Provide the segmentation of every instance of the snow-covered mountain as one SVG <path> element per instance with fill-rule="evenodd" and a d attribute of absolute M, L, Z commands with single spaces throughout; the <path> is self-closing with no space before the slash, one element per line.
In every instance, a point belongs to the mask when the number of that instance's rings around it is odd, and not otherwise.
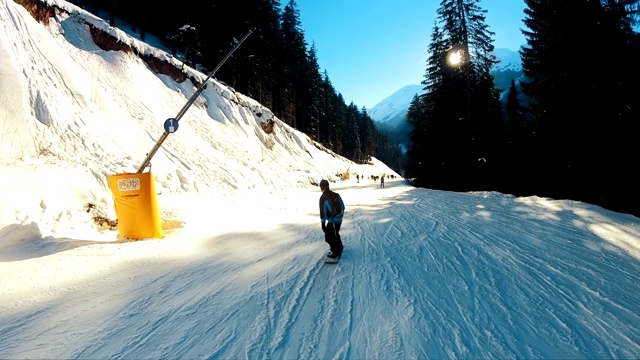
<path fill-rule="evenodd" d="M 499 61 L 499 63 L 495 65 L 491 73 L 494 78 L 494 82 L 497 88 L 501 90 L 504 94 L 509 88 L 512 80 L 516 80 L 516 84 L 524 76 L 522 68 L 522 64 L 520 55 L 518 52 L 503 48 L 495 49 L 494 54 Z"/>
<path fill-rule="evenodd" d="M 415 95 L 425 93 L 423 85 L 408 85 L 399 90 L 376 105 L 369 111 L 369 115 L 377 125 L 380 131 L 387 132 L 392 140 L 396 143 L 400 144 L 404 151 L 409 148 L 410 142 L 409 136 L 411 128 L 407 121 L 407 112 L 411 102 Z"/>
<path fill-rule="evenodd" d="M 493 71 L 522 71 L 522 65 L 521 58 L 519 52 L 504 48 L 495 48 L 494 51 L 494 55 L 500 62 L 494 66 Z"/>
<path fill-rule="evenodd" d="M 377 123 L 389 123 L 400 113 L 406 113 L 409 107 L 411 101 L 416 94 L 424 94 L 423 85 L 407 85 L 386 98 L 372 108 L 369 112 L 369 116 Z"/>

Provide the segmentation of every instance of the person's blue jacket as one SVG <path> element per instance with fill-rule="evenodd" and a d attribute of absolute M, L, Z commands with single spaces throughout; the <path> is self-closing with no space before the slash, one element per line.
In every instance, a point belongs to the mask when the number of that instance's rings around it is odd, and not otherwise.
<path fill-rule="evenodd" d="M 321 222 L 322 224 L 329 223 L 342 223 L 345 207 L 344 203 L 340 195 L 330 190 L 326 190 L 321 196 L 319 201 Z M 332 216 L 333 212 L 333 208 L 331 198 L 335 196 L 337 198 L 340 208 L 337 215 Z"/>

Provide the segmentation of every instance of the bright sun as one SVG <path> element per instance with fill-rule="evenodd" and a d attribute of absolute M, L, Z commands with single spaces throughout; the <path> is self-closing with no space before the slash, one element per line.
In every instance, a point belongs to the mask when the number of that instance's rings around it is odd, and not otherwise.
<path fill-rule="evenodd" d="M 463 56 L 462 55 L 462 51 L 460 50 L 456 50 L 458 51 L 454 51 L 449 54 L 448 59 L 449 64 L 454 66 L 459 65 L 462 61 Z"/>

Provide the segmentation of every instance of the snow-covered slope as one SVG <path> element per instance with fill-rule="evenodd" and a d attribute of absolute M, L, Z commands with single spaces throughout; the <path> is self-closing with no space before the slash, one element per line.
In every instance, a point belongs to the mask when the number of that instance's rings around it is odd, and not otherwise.
<path fill-rule="evenodd" d="M 57 0 L 47 0 L 26 8 L 12 1 L 0 1 L 0 150 L 0 199 L 5 199 L 0 210 L 0 227 L 15 221 L 16 216 L 40 218 L 61 213 L 78 214 L 88 202 L 98 204 L 108 211 L 113 209 L 110 191 L 106 183 L 107 177 L 117 173 L 135 173 L 164 131 L 163 122 L 175 116 L 207 75 L 186 67 L 180 72 L 181 63 L 169 54 L 139 41 L 70 3 Z M 177 132 L 170 135 L 150 162 L 156 178 L 156 188 L 160 194 L 181 192 L 218 193 L 239 190 L 255 190 L 271 193 L 287 189 L 311 187 L 323 178 L 337 182 L 342 172 L 381 173 L 364 165 L 352 165 L 350 161 L 336 155 L 276 118 L 268 108 L 217 81 L 212 80 L 181 120 Z M 64 208 L 43 210 L 48 199 L 67 193 L 70 200 Z M 40 179 L 40 168 L 56 167 L 58 176 Z M 9 200 L 15 192 L 25 192 L 19 204 Z M 29 187 L 19 187 L 24 182 L 33 183 L 41 189 L 35 192 Z M 74 194 L 81 194 L 82 203 L 73 203 Z M 77 183 L 95 184 L 90 188 L 78 188 Z M 24 173 L 23 178 L 2 175 Z M 395 173 L 380 163 L 388 174 Z M 224 66 L 233 66 L 233 58 Z"/>

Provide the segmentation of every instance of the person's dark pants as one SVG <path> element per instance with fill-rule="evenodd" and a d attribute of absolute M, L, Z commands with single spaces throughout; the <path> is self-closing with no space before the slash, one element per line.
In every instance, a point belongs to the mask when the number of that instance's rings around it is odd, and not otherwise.
<path fill-rule="evenodd" d="M 325 237 L 325 241 L 329 244 L 331 252 L 335 254 L 341 254 L 343 250 L 343 246 L 339 232 L 341 225 L 340 221 L 335 223 L 328 223 L 326 228 Z"/>

